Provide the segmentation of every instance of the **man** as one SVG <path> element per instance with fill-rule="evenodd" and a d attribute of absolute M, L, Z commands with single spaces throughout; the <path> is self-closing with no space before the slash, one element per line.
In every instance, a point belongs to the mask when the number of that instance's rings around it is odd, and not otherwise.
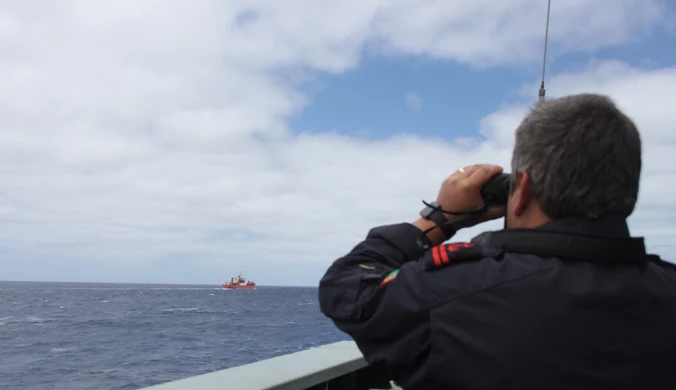
<path fill-rule="evenodd" d="M 630 237 L 626 221 L 637 201 L 641 164 L 641 141 L 634 123 L 605 96 L 584 94 L 541 102 L 525 118 L 516 131 L 509 196 L 506 207 L 492 207 L 482 213 L 459 216 L 437 210 L 456 212 L 478 209 L 483 203 L 480 191 L 502 168 L 491 165 L 476 165 L 459 169 L 444 181 L 432 209 L 426 208 L 415 222 L 376 227 L 346 256 L 334 261 L 318 285 L 321 311 L 355 340 L 368 362 L 386 361 L 393 379 L 406 390 L 425 389 L 676 389 L 676 267 L 644 252 L 643 239 Z M 469 243 L 442 244 L 457 230 L 504 216 L 506 229 L 478 236 Z M 425 251 L 419 241 L 422 232 L 432 248 Z M 435 228 L 446 220 L 454 221 L 451 229 Z"/>

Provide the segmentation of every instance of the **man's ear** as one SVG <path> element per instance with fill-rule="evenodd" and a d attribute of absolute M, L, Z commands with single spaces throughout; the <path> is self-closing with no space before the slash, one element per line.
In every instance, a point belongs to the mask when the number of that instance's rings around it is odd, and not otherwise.
<path fill-rule="evenodd" d="M 532 201 L 533 197 L 532 181 L 528 172 L 526 171 L 516 173 L 517 176 L 514 184 L 515 188 L 514 187 L 513 201 L 514 207 L 513 211 L 514 215 L 518 216 L 522 215 Z"/>

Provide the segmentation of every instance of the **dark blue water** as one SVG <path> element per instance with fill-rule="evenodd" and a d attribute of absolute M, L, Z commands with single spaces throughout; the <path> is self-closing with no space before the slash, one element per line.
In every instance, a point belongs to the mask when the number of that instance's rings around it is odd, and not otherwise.
<path fill-rule="evenodd" d="M 223 290 L 217 287 L 185 286 L 34 283 L 0 282 L 0 388 L 5 390 L 24 389 L 133 389 L 247 363 L 346 339 L 318 310 L 316 288 L 260 287 L 254 290 L 242 291 Z"/>

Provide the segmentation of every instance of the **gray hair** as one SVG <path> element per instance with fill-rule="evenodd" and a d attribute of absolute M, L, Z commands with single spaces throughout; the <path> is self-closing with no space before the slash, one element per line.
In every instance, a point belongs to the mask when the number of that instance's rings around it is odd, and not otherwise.
<path fill-rule="evenodd" d="M 512 173 L 528 171 L 532 179 L 534 194 L 544 213 L 553 219 L 576 216 L 594 219 L 606 214 L 615 213 L 628 217 L 633 211 L 638 197 L 640 174 L 642 164 L 640 135 L 633 121 L 618 109 L 610 98 L 595 94 L 579 94 L 542 102 L 536 105 L 523 120 L 516 131 L 516 140 L 511 163 Z"/>

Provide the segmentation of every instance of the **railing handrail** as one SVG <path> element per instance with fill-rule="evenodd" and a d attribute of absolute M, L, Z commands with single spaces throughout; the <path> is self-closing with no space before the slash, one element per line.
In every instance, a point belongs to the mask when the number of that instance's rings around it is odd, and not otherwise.
<path fill-rule="evenodd" d="M 368 366 L 355 343 L 351 341 L 339 342 L 272 358 L 245 365 L 230 368 L 148 387 L 144 390 L 185 390 L 189 389 L 212 390 L 220 389 L 257 390 L 269 389 L 280 390 L 293 390 L 304 389 L 333 379 Z"/>

